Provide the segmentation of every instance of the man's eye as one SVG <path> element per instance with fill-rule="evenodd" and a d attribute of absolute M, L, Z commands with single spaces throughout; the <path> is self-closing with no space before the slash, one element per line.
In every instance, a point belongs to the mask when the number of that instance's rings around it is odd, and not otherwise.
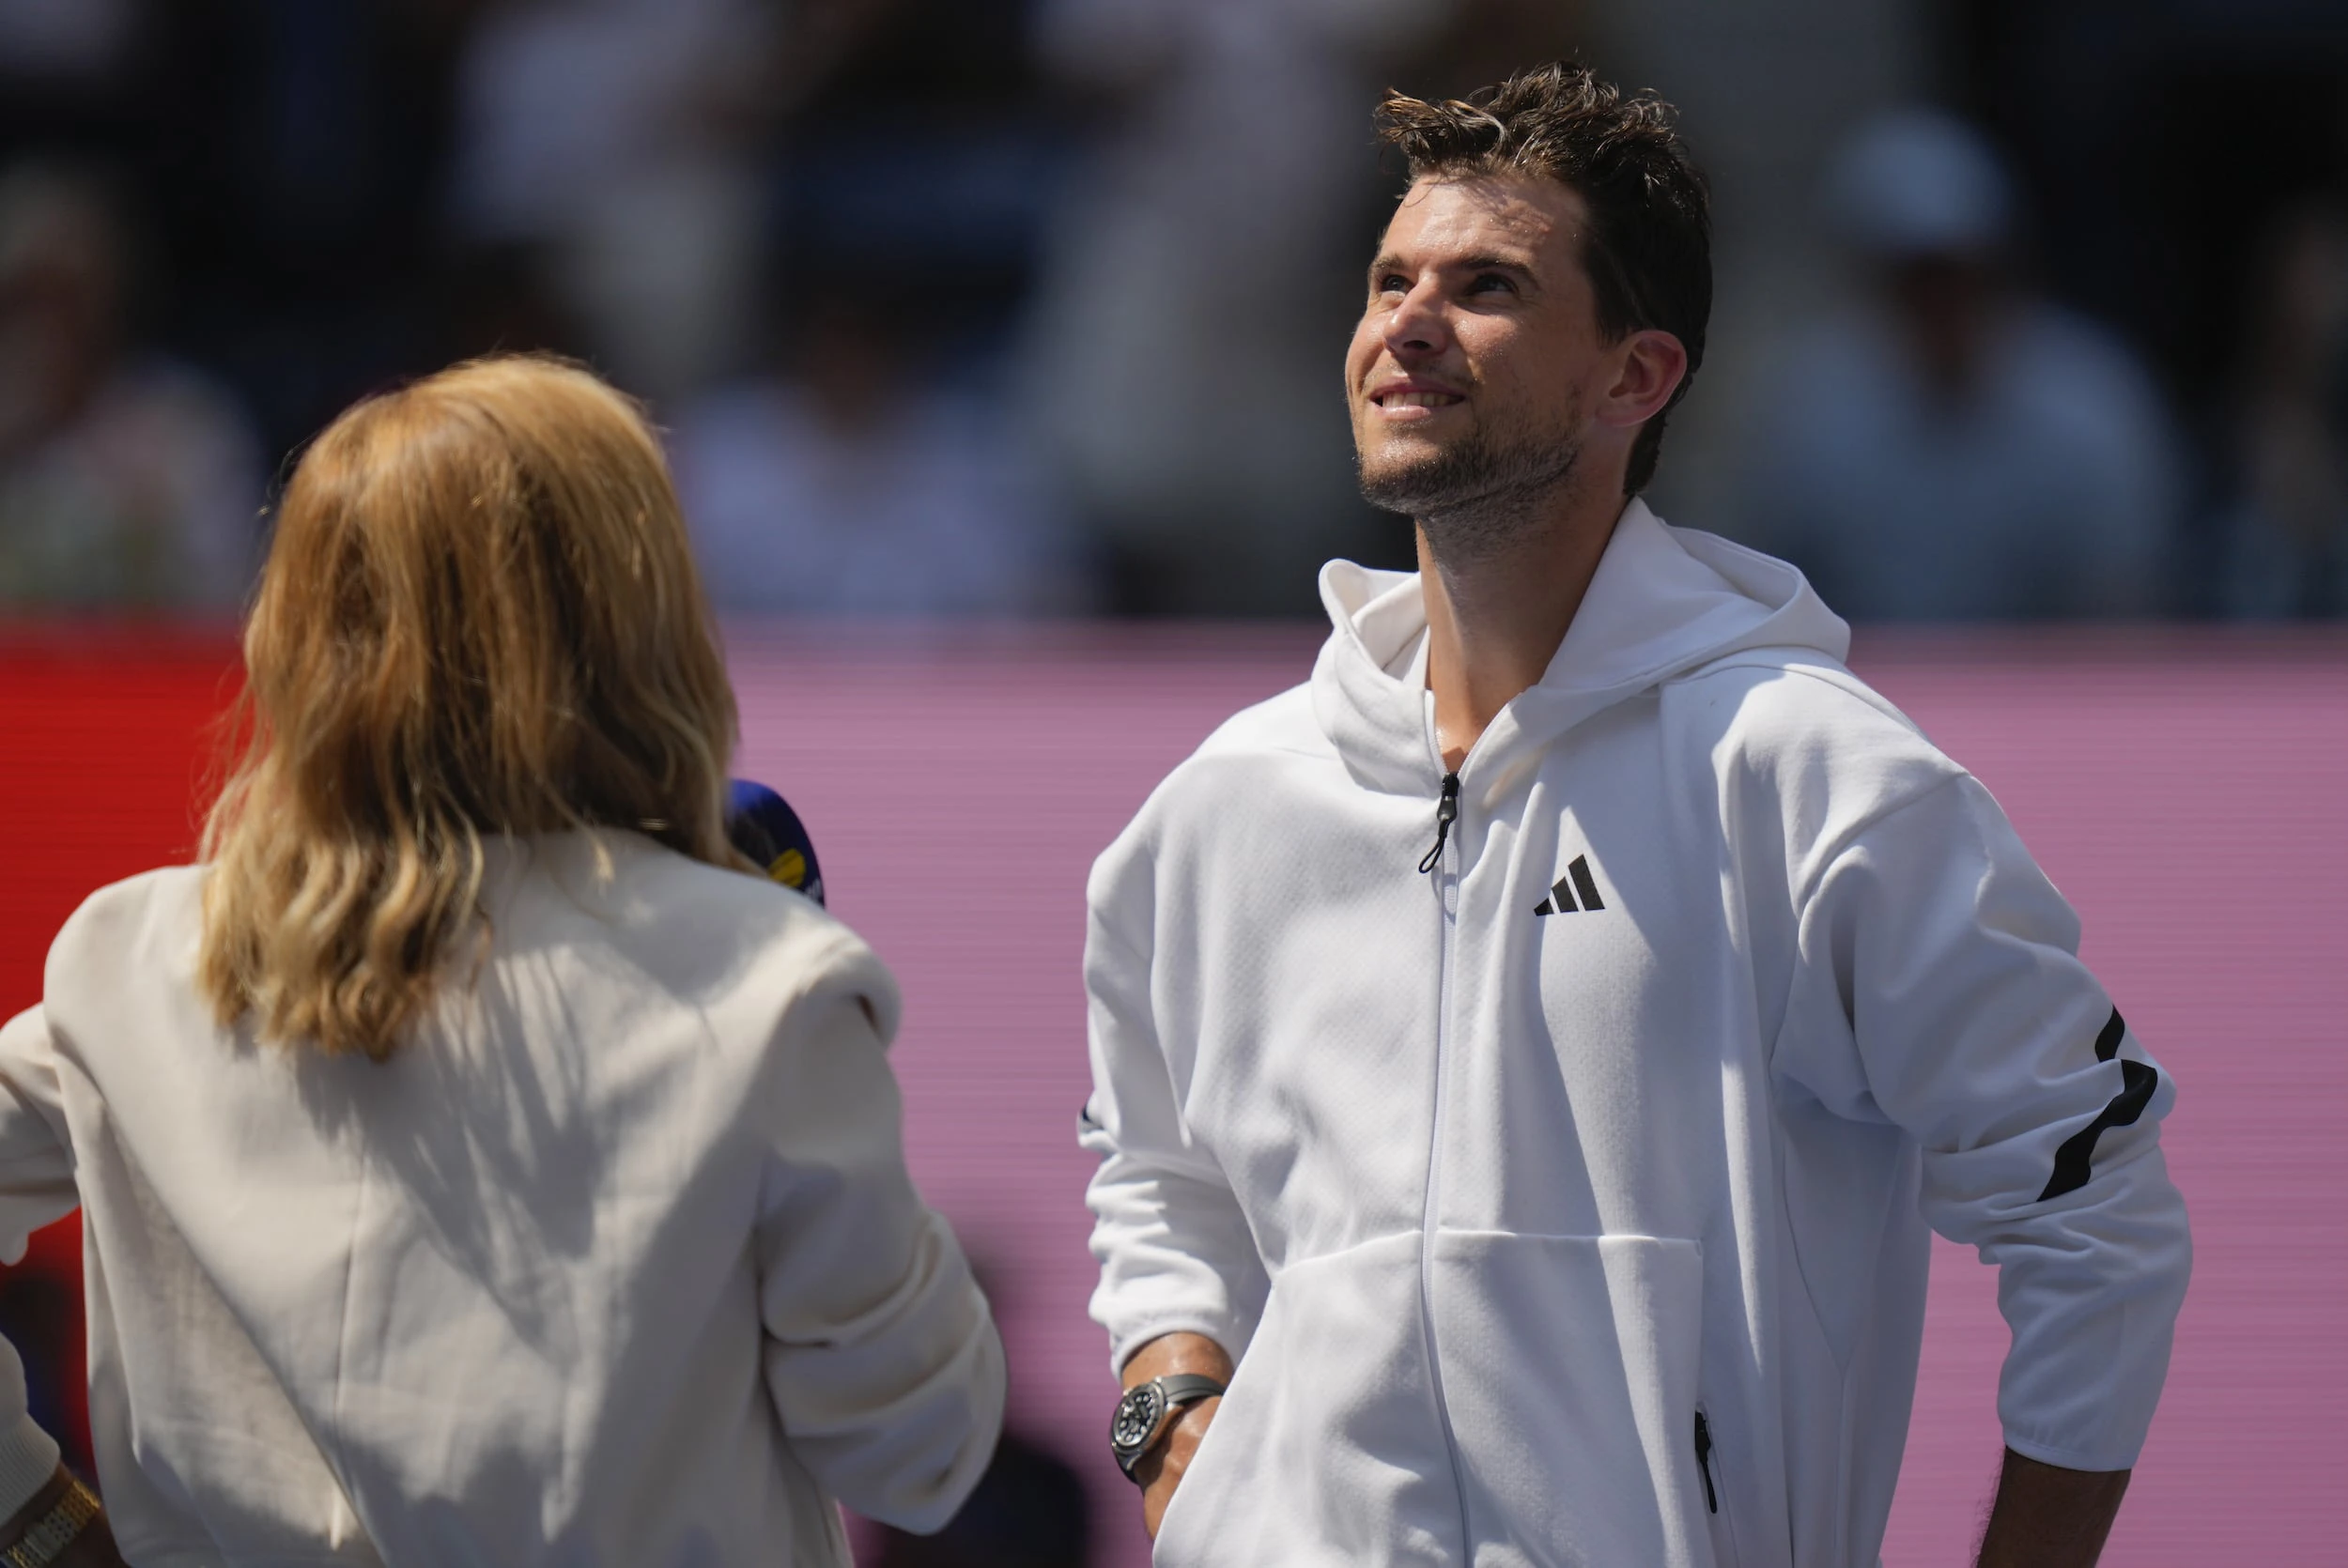
<path fill-rule="evenodd" d="M 1478 275 L 1469 284 L 1468 293 L 1477 293 L 1497 290 L 1511 293 L 1517 292 L 1517 286 L 1511 279 L 1500 274 L 1487 273 Z"/>
<path fill-rule="evenodd" d="M 1398 274 L 1387 274 L 1376 279 L 1372 291 L 1379 294 L 1398 293 L 1408 293 L 1410 281 Z"/>

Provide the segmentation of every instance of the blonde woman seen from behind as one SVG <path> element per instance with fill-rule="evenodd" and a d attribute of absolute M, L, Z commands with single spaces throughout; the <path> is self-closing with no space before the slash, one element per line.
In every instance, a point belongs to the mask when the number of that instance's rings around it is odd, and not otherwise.
<path fill-rule="evenodd" d="M 25 1415 L 21 1364 L 0 1345 L 0 1535 L 60 1543 L 69 1560 L 146 1563 L 564 1564 L 846 1563 L 836 1502 L 916 1531 L 943 1524 L 987 1464 L 1001 1413 L 1004 1365 L 993 1321 L 950 1233 L 910 1185 L 886 1048 L 900 1007 L 890 976 L 862 942 L 808 900 L 742 869 L 720 825 L 736 714 L 658 448 L 631 405 L 583 371 L 539 359 L 469 363 L 353 408 L 316 440 L 290 483 L 246 639 L 248 745 L 209 823 L 202 865 L 152 872 L 95 894 L 55 940 L 41 1005 L 0 1028 L 0 1241 L 83 1207 L 94 1434 L 104 1514 L 58 1470 L 55 1446 Z"/>

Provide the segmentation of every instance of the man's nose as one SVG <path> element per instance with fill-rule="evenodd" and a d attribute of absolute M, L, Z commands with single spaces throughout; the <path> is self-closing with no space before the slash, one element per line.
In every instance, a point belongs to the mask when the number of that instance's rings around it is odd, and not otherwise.
<path fill-rule="evenodd" d="M 1387 351 L 1397 357 L 1422 357 L 1442 352 L 1448 345 L 1448 330 L 1438 287 L 1431 280 L 1412 287 L 1387 319 L 1382 335 Z"/>

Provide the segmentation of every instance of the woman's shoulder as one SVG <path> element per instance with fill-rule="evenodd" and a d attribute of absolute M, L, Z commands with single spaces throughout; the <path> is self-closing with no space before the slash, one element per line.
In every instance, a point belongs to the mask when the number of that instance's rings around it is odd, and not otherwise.
<path fill-rule="evenodd" d="M 814 901 L 765 877 L 695 860 L 635 834 L 568 835 L 547 844 L 540 860 L 539 896 L 587 915 L 636 967 L 674 995 L 705 1006 L 775 1012 L 819 1008 L 828 1000 L 860 999 L 887 1037 L 892 1034 L 900 1004 L 893 977 L 862 937 Z M 599 881 L 598 852 L 610 855 L 607 892 L 582 902 L 600 907 L 582 912 L 579 892 Z"/>
<path fill-rule="evenodd" d="M 102 886 L 86 898 L 58 930 L 50 946 L 43 973 L 41 1000 L 51 1030 L 64 1054 L 82 1056 L 92 1040 L 110 1040 L 109 1053 L 133 1053 L 212 1028 L 212 1018 L 195 985 L 202 932 L 205 869 L 199 865 L 159 869 Z"/>
<path fill-rule="evenodd" d="M 70 982 L 91 970 L 118 978 L 135 963 L 179 961 L 192 965 L 201 929 L 204 866 L 187 865 L 157 869 L 105 885 L 89 895 L 68 919 L 51 946 L 46 989 L 54 992 L 61 980 Z"/>

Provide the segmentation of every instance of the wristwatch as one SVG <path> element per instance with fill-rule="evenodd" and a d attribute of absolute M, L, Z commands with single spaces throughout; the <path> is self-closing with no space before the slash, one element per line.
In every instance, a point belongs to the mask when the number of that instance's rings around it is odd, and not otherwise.
<path fill-rule="evenodd" d="M 1227 1385 L 1203 1375 L 1187 1374 L 1155 1378 L 1128 1389 L 1118 1403 L 1111 1425 L 1110 1450 L 1121 1470 L 1138 1483 L 1135 1468 L 1158 1444 L 1179 1410 L 1190 1404 L 1224 1394 Z"/>
<path fill-rule="evenodd" d="M 15 1542 L 0 1549 L 0 1562 L 10 1568 L 40 1568 L 55 1560 L 90 1523 L 101 1516 L 102 1509 L 98 1498 L 77 1480 L 69 1478 L 65 1490 L 48 1513 L 26 1528 Z"/>

